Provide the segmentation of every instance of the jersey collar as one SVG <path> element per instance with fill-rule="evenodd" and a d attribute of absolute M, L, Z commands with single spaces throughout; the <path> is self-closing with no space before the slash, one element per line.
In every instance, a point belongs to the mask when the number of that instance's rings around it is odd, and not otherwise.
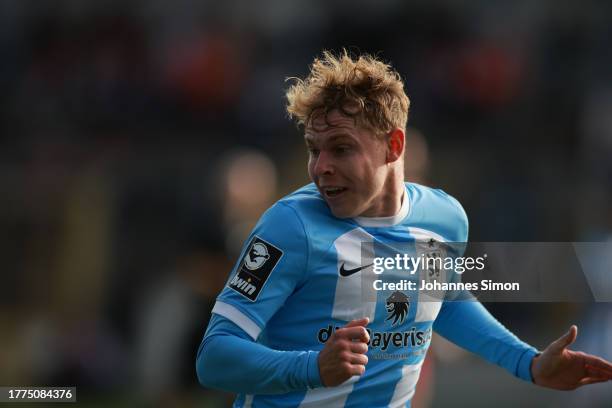
<path fill-rule="evenodd" d="M 409 195 L 405 188 L 402 202 L 402 206 L 397 214 L 393 216 L 383 217 L 355 217 L 354 220 L 356 223 L 363 227 L 390 227 L 396 225 L 400 223 L 405 219 L 408 214 L 410 210 L 410 202 Z"/>

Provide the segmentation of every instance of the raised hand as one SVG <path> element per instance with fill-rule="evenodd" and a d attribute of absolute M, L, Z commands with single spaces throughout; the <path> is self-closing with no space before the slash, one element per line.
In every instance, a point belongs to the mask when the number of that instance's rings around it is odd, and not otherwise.
<path fill-rule="evenodd" d="M 318 358 L 320 376 L 323 384 L 325 387 L 339 385 L 355 375 L 362 375 L 365 371 L 365 367 L 368 362 L 368 358 L 366 355 L 368 348 L 369 335 L 365 328 L 369 322 L 369 318 L 363 318 L 349 322 L 346 326 L 335 331 L 326 343 Z"/>
<path fill-rule="evenodd" d="M 572 390 L 584 385 L 612 380 L 612 364 L 602 358 L 581 352 L 569 350 L 568 346 L 574 342 L 577 336 L 577 327 L 573 324 L 568 332 L 553 342 L 538 356 L 533 359 L 531 366 L 531 371 L 535 384 L 546 387 L 561 390 Z"/>

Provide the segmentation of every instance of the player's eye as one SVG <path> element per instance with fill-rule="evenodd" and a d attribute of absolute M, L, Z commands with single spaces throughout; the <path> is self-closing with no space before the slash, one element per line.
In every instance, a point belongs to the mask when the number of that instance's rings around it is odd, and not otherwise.
<path fill-rule="evenodd" d="M 350 152 L 351 148 L 349 145 L 339 145 L 334 148 L 334 152 L 338 155 L 341 155 L 346 154 Z"/>
<path fill-rule="evenodd" d="M 310 147 L 308 148 L 308 152 L 311 157 L 315 157 L 319 155 L 320 151 L 317 149 Z"/>

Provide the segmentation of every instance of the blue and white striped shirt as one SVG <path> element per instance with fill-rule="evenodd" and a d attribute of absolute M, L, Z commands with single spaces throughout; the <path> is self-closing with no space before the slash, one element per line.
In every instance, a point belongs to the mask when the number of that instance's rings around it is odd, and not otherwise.
<path fill-rule="evenodd" d="M 444 301 L 419 291 L 409 293 L 404 312 L 390 317 L 389 292 L 375 291 L 363 277 L 371 270 L 371 266 L 363 265 L 364 243 L 393 245 L 399 244 L 414 256 L 419 256 L 419 243 L 432 239 L 438 242 L 466 242 L 468 234 L 467 216 L 458 202 L 442 191 L 406 182 L 406 193 L 400 212 L 393 217 L 341 219 L 335 218 L 314 185 L 310 184 L 280 200 L 263 215 L 244 247 L 242 253 L 213 309 L 213 316 L 199 351 L 196 366 L 201 384 L 239 393 L 234 407 L 404 407 L 410 404 L 433 330 L 457 344 L 505 368 L 518 377 L 530 380 L 530 363 L 537 350 L 518 339 L 491 316 L 480 303 L 472 301 L 460 302 Z M 335 328 L 362 317 L 370 317 L 369 362 L 363 375 L 354 377 L 337 387 L 322 387 L 318 369 L 318 354 Z"/>

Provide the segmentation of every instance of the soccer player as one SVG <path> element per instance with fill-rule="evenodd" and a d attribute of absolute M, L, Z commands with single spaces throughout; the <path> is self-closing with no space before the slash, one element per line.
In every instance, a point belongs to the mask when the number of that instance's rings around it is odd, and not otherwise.
<path fill-rule="evenodd" d="M 412 248 L 417 256 L 422 242 L 467 242 L 468 220 L 459 202 L 442 191 L 404 181 L 403 157 L 409 102 L 398 74 L 388 65 L 368 55 L 353 58 L 345 52 L 336 57 L 326 51 L 320 59 L 316 58 L 306 79 L 297 79 L 287 92 L 289 114 L 303 127 L 309 153 L 308 170 L 312 183 L 279 200 L 263 214 L 244 246 L 240 257 L 212 311 L 213 315 L 198 352 L 196 366 L 201 385 L 237 393 L 234 407 L 392 407 L 409 406 L 431 337 L 432 331 L 500 366 L 521 379 L 554 389 L 571 389 L 587 384 L 612 380 L 612 365 L 603 359 L 567 349 L 578 333 L 575 326 L 540 353 L 508 331 L 478 302 L 437 300 L 419 293 L 396 291 L 390 296 L 371 290 L 363 277 L 372 270 L 371 265 L 362 263 L 362 251 L 366 243 L 400 244 Z M 374 297 L 367 302 L 364 294 Z"/>

